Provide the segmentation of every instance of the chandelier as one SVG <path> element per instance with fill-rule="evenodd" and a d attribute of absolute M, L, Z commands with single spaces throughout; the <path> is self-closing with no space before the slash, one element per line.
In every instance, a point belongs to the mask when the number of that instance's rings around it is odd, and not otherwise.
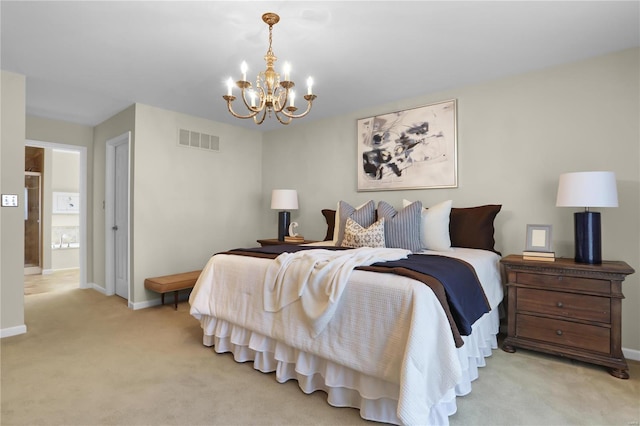
<path fill-rule="evenodd" d="M 298 109 L 295 105 L 295 93 L 292 89 L 296 86 L 290 79 L 290 67 L 288 63 L 284 64 L 283 80 L 280 80 L 280 74 L 274 71 L 274 63 L 277 59 L 272 50 L 272 27 L 281 19 L 276 13 L 266 13 L 262 15 L 262 19 L 269 27 L 269 47 L 264 58 L 267 66 L 265 71 L 261 71 L 256 78 L 256 85 L 254 89 L 246 77 L 247 67 L 246 61 L 241 64 L 242 79 L 234 83 L 241 91 L 241 97 L 248 112 L 245 116 L 237 113 L 232 109 L 232 104 L 236 98 L 232 93 L 233 81 L 230 77 L 227 82 L 227 94 L 223 96 L 227 103 L 229 112 L 236 118 L 245 119 L 253 118 L 254 122 L 259 125 L 263 123 L 267 115 L 274 115 L 281 124 L 287 125 L 295 118 L 301 118 L 307 115 L 311 109 L 312 103 L 316 96 L 312 92 L 313 81 L 310 76 L 307 80 L 307 94 L 302 97 L 307 101 L 306 109 L 303 113 L 295 114 Z"/>

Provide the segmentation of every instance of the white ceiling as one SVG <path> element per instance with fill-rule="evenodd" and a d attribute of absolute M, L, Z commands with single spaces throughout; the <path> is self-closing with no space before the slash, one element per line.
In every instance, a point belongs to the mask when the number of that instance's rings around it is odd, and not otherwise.
<path fill-rule="evenodd" d="M 294 1 L 223 2 L 219 1 L 104 2 L 88 1 L 1 1 L 1 68 L 27 76 L 27 114 L 94 126 L 136 102 L 263 131 L 281 127 L 274 118 L 257 127 L 251 120 L 232 119 L 222 98 L 227 77 L 240 78 L 239 64 L 245 59 L 249 65 L 248 80 L 265 68 L 263 58 L 268 46 L 268 26 L 261 21 L 262 12 L 277 12 L 282 19 L 273 29 L 273 49 L 280 67 L 285 60 L 292 64 L 292 79 L 298 83 L 299 92 L 304 91 L 307 75 L 315 79 L 314 91 L 318 96 L 311 113 L 301 121 L 317 120 L 376 105 L 557 65 L 640 45 L 640 1 L 496 1 Z"/>

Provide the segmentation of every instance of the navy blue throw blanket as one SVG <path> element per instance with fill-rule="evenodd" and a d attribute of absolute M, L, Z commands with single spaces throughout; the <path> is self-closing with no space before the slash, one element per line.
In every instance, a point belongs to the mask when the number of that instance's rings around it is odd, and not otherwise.
<path fill-rule="evenodd" d="M 438 280 L 444 287 L 451 313 L 461 335 L 471 335 L 471 327 L 474 322 L 490 310 L 488 301 L 473 267 L 466 262 L 458 259 L 437 255 L 410 254 L 407 259 L 376 263 L 370 266 L 388 268 L 404 268 L 427 275 L 431 276 Z"/>
<path fill-rule="evenodd" d="M 452 330 L 457 347 L 463 345 L 459 335 L 469 335 L 472 331 L 471 327 L 474 322 L 490 310 L 488 301 L 473 267 L 465 261 L 444 256 L 434 255 L 410 254 L 407 259 L 375 263 L 370 266 L 363 266 L 356 269 L 373 271 L 383 273 L 390 273 L 406 276 L 420 281 L 432 288 L 436 296 L 440 300 L 452 326 Z M 273 258 L 282 253 L 287 252 L 291 253 L 303 250 L 316 249 L 343 250 L 347 248 L 330 246 L 311 246 L 289 245 L 284 244 L 263 247 L 235 249 L 220 254 L 231 254 Z M 441 300 L 446 297 L 446 301 Z"/>

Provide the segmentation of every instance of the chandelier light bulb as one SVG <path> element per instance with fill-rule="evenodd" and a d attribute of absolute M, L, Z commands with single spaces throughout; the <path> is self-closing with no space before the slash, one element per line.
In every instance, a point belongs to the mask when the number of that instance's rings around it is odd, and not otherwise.
<path fill-rule="evenodd" d="M 243 61 L 241 65 L 242 79 L 242 81 L 247 81 L 246 74 L 248 70 L 248 66 L 246 62 L 247 61 Z"/>
<path fill-rule="evenodd" d="M 234 83 L 231 77 L 229 77 L 226 83 L 227 85 L 227 94 L 228 96 L 232 96 L 232 88 Z"/>
<path fill-rule="evenodd" d="M 308 93 L 306 94 L 311 95 L 312 95 L 312 91 L 313 81 L 312 77 L 308 77 L 307 81 Z"/>
<path fill-rule="evenodd" d="M 292 107 L 294 107 L 295 95 L 295 91 L 291 91 L 289 94 L 290 104 L 289 106 Z"/>
<path fill-rule="evenodd" d="M 284 71 L 284 81 L 290 81 L 290 73 L 291 67 L 289 62 L 285 62 L 284 65 L 283 69 Z"/>

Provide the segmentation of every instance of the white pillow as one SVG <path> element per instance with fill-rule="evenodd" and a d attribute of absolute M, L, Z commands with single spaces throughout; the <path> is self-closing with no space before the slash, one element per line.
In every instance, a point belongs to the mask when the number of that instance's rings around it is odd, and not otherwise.
<path fill-rule="evenodd" d="M 380 248 L 385 247 L 385 230 L 384 225 L 386 219 L 382 218 L 366 228 L 357 223 L 356 221 L 348 217 L 345 226 L 344 237 L 342 243 L 342 247 L 357 248 L 363 247 Z"/>
<path fill-rule="evenodd" d="M 451 206 L 452 208 L 452 200 L 448 200 L 437 204 L 429 208 L 423 208 L 421 215 L 421 243 L 424 249 L 439 251 L 452 251 L 449 229 Z M 409 206 L 412 202 L 407 200 L 403 200 L 403 207 Z"/>

